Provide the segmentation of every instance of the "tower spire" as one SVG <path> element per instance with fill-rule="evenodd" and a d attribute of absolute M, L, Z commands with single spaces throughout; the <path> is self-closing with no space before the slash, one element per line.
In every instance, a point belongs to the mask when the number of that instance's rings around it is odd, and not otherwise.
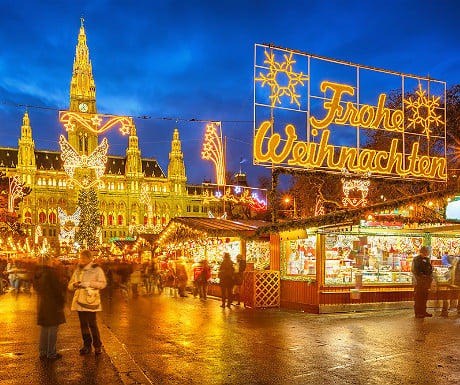
<path fill-rule="evenodd" d="M 185 184 L 186 178 L 185 171 L 185 167 L 183 159 L 183 155 L 181 151 L 181 143 L 179 139 L 179 133 L 176 125 L 174 130 L 172 143 L 171 144 L 171 151 L 169 155 L 170 162 L 168 168 L 168 178 L 175 183 L 179 184 L 183 184 L 184 190 L 180 190 L 185 192 Z"/>
<path fill-rule="evenodd" d="M 83 103 L 87 105 L 84 112 L 96 113 L 96 105 L 95 84 L 92 72 L 92 65 L 89 56 L 89 50 L 87 44 L 87 39 L 84 24 L 84 18 L 81 16 L 81 24 L 78 37 L 78 43 L 76 47 L 76 52 L 73 65 L 73 71 L 70 92 L 70 110 L 75 112 L 80 111 L 79 106 Z"/>
<path fill-rule="evenodd" d="M 32 135 L 29 116 L 28 116 L 27 107 L 25 113 L 23 117 L 23 124 L 21 127 L 21 136 L 18 142 L 19 147 L 18 156 L 18 171 L 33 171 L 36 167 L 34 149 L 35 151 L 34 143 Z"/>

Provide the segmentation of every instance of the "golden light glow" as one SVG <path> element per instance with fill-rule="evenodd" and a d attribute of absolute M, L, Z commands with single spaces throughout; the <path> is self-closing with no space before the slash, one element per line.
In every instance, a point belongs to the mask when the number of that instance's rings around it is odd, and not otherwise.
<path fill-rule="evenodd" d="M 43 234 L 43 233 L 42 229 L 40 225 L 37 225 L 35 229 L 35 244 L 38 244 L 39 236 L 40 238 Z"/>
<path fill-rule="evenodd" d="M 407 176 L 447 179 L 446 159 L 441 157 L 419 156 L 418 152 L 419 146 L 418 142 L 413 143 L 411 154 L 407 156 L 407 162 L 403 163 L 403 154 L 397 151 L 399 144 L 399 138 L 392 139 L 389 151 L 367 149 L 359 150 L 353 147 L 341 146 L 334 146 L 329 144 L 330 131 L 327 129 L 322 132 L 320 143 L 298 141 L 295 127 L 291 124 L 286 125 L 285 130 L 287 139 L 282 139 L 278 132 L 268 137 L 271 127 L 270 121 L 264 121 L 255 133 L 253 153 L 256 162 L 268 162 L 272 164 L 284 164 L 305 168 L 327 167 L 332 170 L 341 170 L 345 168 L 352 172 L 358 172 L 362 173 L 369 172 L 387 175 L 395 173 L 400 176 Z M 339 153 L 336 148 L 340 149 Z"/>
<path fill-rule="evenodd" d="M 348 85 L 325 81 L 321 83 L 321 91 L 324 92 L 328 89 L 333 90 L 333 95 L 330 100 L 323 102 L 324 109 L 327 110 L 327 115 L 321 120 L 317 120 L 314 116 L 310 117 L 310 124 L 316 129 L 322 129 L 327 127 L 331 124 L 348 125 L 358 127 L 377 129 L 382 125 L 385 130 L 403 132 L 403 111 L 397 110 L 392 113 L 389 109 L 384 107 L 386 99 L 386 94 L 380 94 L 377 108 L 369 105 L 362 105 L 358 110 L 352 102 L 347 102 L 345 112 L 343 107 L 342 94 L 354 95 L 355 89 Z"/>
<path fill-rule="evenodd" d="M 325 215 L 325 209 L 323 203 L 321 199 L 318 199 L 315 206 L 315 216 L 320 216 Z"/>
<path fill-rule="evenodd" d="M 59 143 L 61 148 L 61 157 L 64 163 L 63 168 L 72 179 L 76 168 L 86 168 L 95 169 L 96 179 L 99 179 L 104 173 L 107 160 L 108 160 L 107 153 L 109 146 L 106 138 L 103 138 L 102 142 L 98 146 L 89 156 L 83 155 L 79 155 L 78 153 L 65 138 L 63 135 L 60 135 L 60 139 Z"/>
<path fill-rule="evenodd" d="M 360 207 L 364 207 L 366 206 L 368 202 L 367 199 L 363 198 L 356 198 L 342 197 L 342 205 L 345 207 L 350 207 L 350 206 L 354 208 Z"/>
<path fill-rule="evenodd" d="M 267 205 L 266 200 L 259 198 L 257 192 L 251 193 L 250 189 L 245 189 L 241 192 L 237 194 L 233 194 L 230 187 L 228 187 L 223 194 L 219 191 L 215 191 L 214 196 L 209 190 L 205 190 L 202 195 L 202 203 L 206 205 L 214 202 L 218 202 L 222 201 L 234 203 L 239 204 L 244 204 L 257 211 L 262 211 L 267 209 Z"/>
<path fill-rule="evenodd" d="M 436 110 L 439 106 L 440 95 L 437 99 L 434 95 L 430 100 L 426 95 L 426 91 L 422 91 L 422 87 L 419 83 L 419 88 L 416 92 L 418 98 L 414 102 L 410 96 L 408 100 L 404 99 L 406 104 L 406 108 L 412 110 L 412 117 L 408 117 L 409 124 L 408 128 L 412 127 L 416 129 L 416 125 L 421 125 L 424 133 L 428 139 L 431 132 L 431 124 L 438 126 L 443 123 L 441 116 L 436 114 Z"/>
<path fill-rule="evenodd" d="M 77 124 L 94 133 L 100 134 L 110 129 L 115 126 L 119 126 L 119 130 L 122 135 L 126 135 L 130 134 L 130 131 L 133 126 L 132 119 L 129 117 L 116 116 L 96 114 L 89 114 L 66 111 L 60 111 L 59 116 L 60 120 L 64 125 L 67 131 L 73 131 Z M 106 120 L 104 124 L 101 123 Z"/>
<path fill-rule="evenodd" d="M 358 207 L 362 207 L 366 206 L 368 202 L 366 198 L 368 194 L 370 182 L 368 179 L 344 178 L 341 179 L 343 186 L 343 192 L 345 196 L 342 199 L 342 203 L 345 208 L 350 206 L 355 208 Z M 355 190 L 361 193 L 361 198 L 350 198 L 349 194 L 351 190 Z"/>
<path fill-rule="evenodd" d="M 221 186 L 225 185 L 225 162 L 222 143 L 221 122 L 207 124 L 206 129 L 205 137 L 203 145 L 202 155 L 202 159 L 210 160 L 214 163 L 216 170 L 216 180 L 218 185 Z"/>
<path fill-rule="evenodd" d="M 290 53 L 289 57 L 284 53 L 284 62 L 280 63 L 275 61 L 274 54 L 269 54 L 266 50 L 265 52 L 266 60 L 263 62 L 270 65 L 268 75 L 265 75 L 260 72 L 260 78 L 255 78 L 256 81 L 262 81 L 262 87 L 268 84 L 273 90 L 270 96 L 272 107 L 277 103 L 281 104 L 280 96 L 286 95 L 291 98 L 290 103 L 296 103 L 300 108 L 300 103 L 298 99 L 301 95 L 297 94 L 295 89 L 298 84 L 304 85 L 304 81 L 308 80 L 308 76 L 303 74 L 302 72 L 298 73 L 293 72 L 292 65 L 297 62 L 292 59 L 293 52 Z M 287 85 L 283 86 L 279 84 L 288 78 Z"/>
<path fill-rule="evenodd" d="M 8 211 L 11 213 L 15 212 L 14 211 L 15 204 L 15 200 L 22 197 L 24 193 L 23 190 L 23 186 L 18 175 L 15 176 L 9 178 L 9 185 L 8 206 Z"/>

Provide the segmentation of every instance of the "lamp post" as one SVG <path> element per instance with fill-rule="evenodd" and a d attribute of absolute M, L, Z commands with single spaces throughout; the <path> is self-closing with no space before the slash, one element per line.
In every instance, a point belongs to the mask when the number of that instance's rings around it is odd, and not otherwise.
<path fill-rule="evenodd" d="M 296 208 L 296 200 L 294 195 L 293 200 L 293 218 L 296 218 L 297 217 Z M 289 203 L 290 202 L 290 198 L 288 197 L 287 196 L 284 200 L 285 203 Z"/>

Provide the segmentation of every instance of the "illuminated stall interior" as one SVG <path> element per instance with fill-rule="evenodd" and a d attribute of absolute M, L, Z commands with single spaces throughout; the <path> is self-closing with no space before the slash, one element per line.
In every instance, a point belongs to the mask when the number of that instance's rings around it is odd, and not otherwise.
<path fill-rule="evenodd" d="M 442 263 L 442 258 L 446 253 L 451 256 L 460 256 L 460 214 L 448 214 L 451 206 L 457 204 L 454 190 L 429 193 L 363 208 L 337 211 L 329 214 L 269 226 L 259 229 L 259 233 L 271 232 L 272 242 L 279 242 L 279 266 L 282 281 L 281 290 L 281 306 L 305 309 L 314 312 L 320 312 L 329 307 L 339 309 L 341 305 L 387 302 L 410 301 L 413 295 L 411 267 L 413 258 L 417 255 L 422 244 L 432 248 L 432 262 L 441 295 L 448 295 L 449 267 Z M 357 287 L 360 291 L 359 298 L 352 298 Z"/>
<path fill-rule="evenodd" d="M 256 229 L 268 223 L 263 221 L 247 220 L 232 221 L 223 219 L 211 218 L 178 217 L 172 219 L 168 225 L 159 235 L 159 245 L 161 249 L 166 250 L 169 255 L 173 255 L 177 258 L 183 258 L 189 264 L 203 260 L 207 260 L 211 266 L 212 274 L 211 283 L 218 283 L 217 273 L 224 252 L 229 252 L 234 264 L 239 253 L 244 256 L 250 268 L 263 270 L 270 268 L 270 244 L 268 236 L 256 236 Z"/>

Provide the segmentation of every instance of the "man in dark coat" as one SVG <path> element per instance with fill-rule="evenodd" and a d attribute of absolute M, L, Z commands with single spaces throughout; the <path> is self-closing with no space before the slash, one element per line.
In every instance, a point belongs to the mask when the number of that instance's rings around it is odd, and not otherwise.
<path fill-rule="evenodd" d="M 417 318 L 432 317 L 432 314 L 427 313 L 426 308 L 426 304 L 428 299 L 429 291 L 433 278 L 432 274 L 433 270 L 430 260 L 428 259 L 429 253 L 429 248 L 426 246 L 421 246 L 419 255 L 414 258 L 412 265 L 412 271 L 414 278 L 414 297 L 415 301 L 414 306 L 415 317 Z"/>
<path fill-rule="evenodd" d="M 61 358 L 63 356 L 56 351 L 56 346 L 58 330 L 59 325 L 65 323 L 64 307 L 65 299 L 65 283 L 61 281 L 55 268 L 51 266 L 51 259 L 44 257 L 44 263 L 37 273 L 36 278 L 36 290 L 38 293 L 38 319 L 37 324 L 41 326 L 39 345 L 39 349 L 40 359 L 46 359 L 53 360 Z"/>

